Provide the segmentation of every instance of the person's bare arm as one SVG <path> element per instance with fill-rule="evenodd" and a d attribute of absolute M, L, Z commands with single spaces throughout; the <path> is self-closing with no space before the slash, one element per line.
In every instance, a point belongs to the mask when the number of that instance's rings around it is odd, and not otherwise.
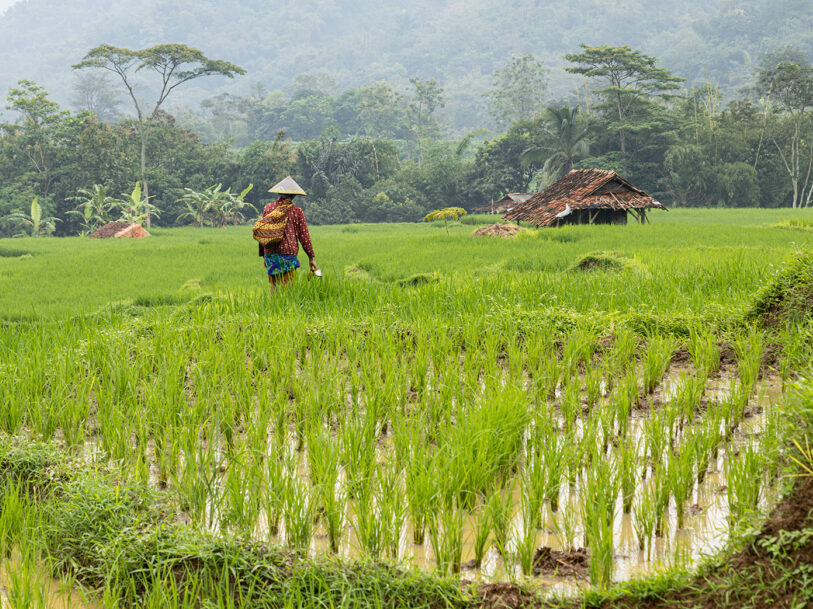
<path fill-rule="evenodd" d="M 315 261 L 315 255 L 306 221 L 303 212 L 299 208 L 297 215 L 298 229 L 297 233 L 299 241 L 309 258 L 309 267 L 311 271 L 317 271 L 318 267 Z"/>

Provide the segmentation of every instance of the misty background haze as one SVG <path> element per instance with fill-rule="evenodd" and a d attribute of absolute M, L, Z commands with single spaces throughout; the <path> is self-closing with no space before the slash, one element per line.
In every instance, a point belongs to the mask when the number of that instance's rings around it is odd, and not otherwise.
<path fill-rule="evenodd" d="M 69 106 L 77 77 L 70 69 L 89 49 L 103 42 L 136 49 L 162 42 L 181 42 L 246 68 L 247 76 L 233 81 L 221 78 L 203 79 L 179 90 L 172 108 L 193 107 L 206 98 L 225 91 L 234 94 L 291 89 L 298 74 L 327 73 L 332 93 L 382 80 L 398 91 L 407 89 L 411 77 L 434 78 L 445 90 L 449 99 L 440 113 L 452 131 L 459 133 L 488 124 L 488 107 L 482 96 L 492 84 L 494 72 L 515 56 L 529 53 L 541 60 L 549 71 L 547 97 L 552 100 L 574 100 L 584 80 L 565 73 L 563 54 L 577 52 L 580 44 L 629 45 L 659 59 L 664 67 L 687 79 L 687 87 L 711 83 L 730 97 L 749 84 L 753 65 L 761 55 L 780 45 L 789 45 L 813 56 L 813 11 L 808 0 L 689 0 L 667 3 L 656 0 L 576 0 L 566 3 L 538 0 L 352 0 L 116 0 L 23 0 L 0 17 L 0 92 L 24 77 L 42 84 L 56 101 Z M 0 7 L 14 3 L 0 0 Z"/>

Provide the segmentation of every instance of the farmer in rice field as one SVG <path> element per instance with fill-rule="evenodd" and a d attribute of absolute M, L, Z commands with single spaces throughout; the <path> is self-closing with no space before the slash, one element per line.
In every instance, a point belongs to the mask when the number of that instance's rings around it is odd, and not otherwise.
<path fill-rule="evenodd" d="M 291 281 L 300 265 L 297 256 L 300 242 L 308 257 L 311 272 L 318 272 L 313 249 L 303 210 L 291 202 L 296 195 L 306 196 L 305 191 L 289 176 L 268 191 L 279 194 L 279 198 L 264 207 L 262 220 L 266 221 L 258 234 L 259 221 L 255 226 L 254 234 L 259 243 L 259 256 L 263 258 L 270 284 L 270 293 L 273 295 L 276 286 L 285 284 Z"/>

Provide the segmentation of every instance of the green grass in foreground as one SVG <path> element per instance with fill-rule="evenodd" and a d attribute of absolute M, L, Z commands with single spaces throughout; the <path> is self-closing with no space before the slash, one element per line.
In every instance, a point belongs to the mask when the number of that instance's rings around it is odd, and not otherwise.
<path fill-rule="evenodd" d="M 591 526 L 591 578 L 597 588 L 582 600 L 592 605 L 621 594 L 632 602 L 659 596 L 690 581 L 681 569 L 607 591 L 615 549 L 605 521 L 624 482 L 611 473 L 638 454 L 626 438 L 630 413 L 661 380 L 676 349 L 689 351 L 693 367 L 676 398 L 651 411 L 644 435 L 652 463 L 646 481 L 666 490 L 666 503 L 634 484 L 635 507 L 662 511 L 687 492 L 679 468 L 688 463 L 688 491 L 719 449 L 732 453 L 728 497 L 734 531 L 780 469 L 786 434 L 808 430 L 810 408 L 777 409 L 760 440 L 735 454 L 731 434 L 743 418 L 770 346 L 784 381 L 811 371 L 811 326 L 804 316 L 774 316 L 795 324 L 777 329 L 752 327 L 746 315 L 784 303 L 803 310 L 808 288 L 795 289 L 810 276 L 804 261 L 785 267 L 784 260 L 813 245 L 810 231 L 774 227 L 794 214 L 747 210 L 727 212 L 677 211 L 649 226 L 575 227 L 531 233 L 510 241 L 471 238 L 472 225 L 455 225 L 451 235 L 432 225 L 371 225 L 312 229 L 325 280 L 299 281 L 268 299 L 266 279 L 247 228 L 158 230 L 144 241 L 12 240 L 0 241 L 0 318 L 18 321 L 0 325 L 0 439 L 0 545 L 5 552 L 20 547 L 31 574 L 39 563 L 98 592 L 106 606 L 431 607 L 476 605 L 478 594 L 443 576 L 385 565 L 394 521 L 406 517 L 435 547 L 437 573 L 452 571 L 461 558 L 454 525 L 464 512 L 486 521 L 486 541 L 505 548 L 500 505 L 534 519 L 569 476 L 580 477 L 592 499 L 574 516 Z M 317 514 L 343 532 L 348 493 L 353 493 L 353 525 L 368 558 L 354 562 L 303 558 Z M 700 402 L 710 376 L 720 367 L 722 345 L 732 348 L 737 380 L 727 396 Z M 258 543 L 256 525 L 261 513 L 291 524 L 284 549 L 262 543 L 281 541 L 268 529 Z M 547 471 L 560 485 L 533 486 L 535 468 L 558 460 L 568 468 Z M 301 476 L 291 460 L 291 446 L 307 447 L 308 473 Z M 591 252 L 617 264 L 582 271 L 576 263 Z M 380 467 L 375 455 L 381 440 L 391 441 L 393 458 Z M 521 484 L 522 501 L 504 502 L 506 483 Z M 530 554 L 517 547 L 510 558 L 526 569 Z M 340 462 L 347 477 L 343 486 L 330 476 Z M 776 289 L 759 292 L 782 270 Z M 371 512 L 372 496 L 387 500 Z M 604 380 L 610 388 L 605 400 L 598 389 Z M 147 483 L 156 475 L 165 491 Z M 84 456 L 71 462 L 64 451 Z"/>

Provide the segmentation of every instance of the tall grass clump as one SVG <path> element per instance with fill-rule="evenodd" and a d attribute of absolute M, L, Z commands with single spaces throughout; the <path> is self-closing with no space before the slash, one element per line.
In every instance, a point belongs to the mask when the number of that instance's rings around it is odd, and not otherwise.
<path fill-rule="evenodd" d="M 462 559 L 464 512 L 454 498 L 451 502 L 444 502 L 429 521 L 429 530 L 432 549 L 436 560 L 436 570 L 442 575 L 459 573 Z"/>
<path fill-rule="evenodd" d="M 750 442 L 741 447 L 738 455 L 729 457 L 726 471 L 727 493 L 730 526 L 733 528 L 745 521 L 757 511 L 762 483 L 762 459 L 758 448 Z"/>
<path fill-rule="evenodd" d="M 668 369 L 671 359 L 676 347 L 676 342 L 674 338 L 670 336 L 666 336 L 657 335 L 649 338 L 648 344 L 645 352 L 644 361 L 643 389 L 645 393 L 652 393 Z"/>
<path fill-rule="evenodd" d="M 657 498 L 655 490 L 653 488 L 653 483 L 649 482 L 644 487 L 638 495 L 638 499 L 633 506 L 633 524 L 636 537 L 638 542 L 638 546 L 641 551 L 647 550 L 647 559 L 650 556 L 651 544 L 656 524 L 657 514 Z"/>
<path fill-rule="evenodd" d="M 413 543 L 419 545 L 424 543 L 427 522 L 430 517 L 433 503 L 436 499 L 437 484 L 434 471 L 432 455 L 428 446 L 416 446 L 410 447 L 405 467 L 405 493 L 407 501 L 407 509 L 413 532 Z"/>
<path fill-rule="evenodd" d="M 591 467 L 587 469 L 582 507 L 582 520 L 584 528 L 585 545 L 589 547 L 591 556 L 589 570 L 591 583 L 600 588 L 607 588 L 611 582 L 613 559 L 613 528 L 616 511 L 616 503 L 619 487 L 617 472 L 612 461 L 605 458 L 594 449 L 591 455 Z"/>
<path fill-rule="evenodd" d="M 293 471 L 284 480 L 282 512 L 285 528 L 285 535 L 287 543 L 291 548 L 302 549 L 307 549 L 310 544 L 313 534 L 315 503 L 306 482 L 299 479 Z"/>
<path fill-rule="evenodd" d="M 540 505 L 536 502 L 532 487 L 529 488 L 528 484 L 523 484 L 520 495 L 520 517 L 514 528 L 514 534 L 513 545 L 515 549 L 515 554 L 523 574 L 527 576 L 533 574 L 533 559 L 537 546 L 537 533 L 540 516 Z"/>
<path fill-rule="evenodd" d="M 401 537 L 407 518 L 407 504 L 403 488 L 403 473 L 396 463 L 388 463 L 379 474 L 378 478 L 379 500 L 379 508 L 382 518 L 383 540 L 385 549 L 390 558 L 395 559 L 399 558 L 399 548 Z"/>
<path fill-rule="evenodd" d="M 675 502 L 678 528 L 683 528 L 684 524 L 685 505 L 691 496 L 695 481 L 694 468 L 694 454 L 688 445 L 678 453 L 670 452 L 666 475 L 671 492 Z"/>
<path fill-rule="evenodd" d="M 488 499 L 486 506 L 486 510 L 491 528 L 494 544 L 499 552 L 504 558 L 508 556 L 509 543 L 513 513 L 513 491 L 515 487 L 512 482 L 504 486 L 499 486 L 495 488 Z"/>
<path fill-rule="evenodd" d="M 472 531 L 472 545 L 474 553 L 474 567 L 479 569 L 482 565 L 483 559 L 488 548 L 488 544 L 491 534 L 491 526 L 490 512 L 487 508 L 487 504 L 482 504 L 474 513 L 474 523 Z"/>
<path fill-rule="evenodd" d="M 706 378 L 714 374 L 720 369 L 721 361 L 720 351 L 717 345 L 716 339 L 713 334 L 703 334 L 693 329 L 689 338 L 689 352 L 691 356 L 696 370 L 699 376 Z"/>
<path fill-rule="evenodd" d="M 339 549 L 339 544 L 343 533 L 346 519 L 347 496 L 345 486 L 340 481 L 341 467 L 341 450 L 337 442 L 324 431 L 320 429 L 314 429 L 309 436 L 308 443 L 308 454 L 310 465 L 311 481 L 318 515 L 323 519 L 329 540 L 329 545 L 332 552 L 337 553 Z"/>

